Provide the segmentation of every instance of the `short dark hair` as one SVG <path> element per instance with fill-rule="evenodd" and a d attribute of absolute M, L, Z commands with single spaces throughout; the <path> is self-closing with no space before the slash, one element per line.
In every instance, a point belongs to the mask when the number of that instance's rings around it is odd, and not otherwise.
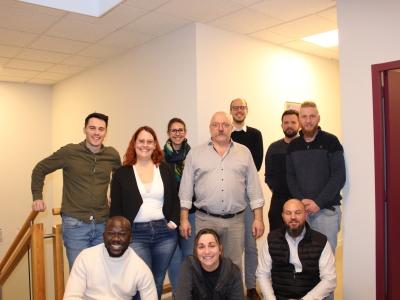
<path fill-rule="evenodd" d="M 108 123 L 108 116 L 105 115 L 100 113 L 94 112 L 96 113 L 92 113 L 88 115 L 85 119 L 85 127 L 86 127 L 89 121 L 89 119 L 94 118 L 95 118 L 105 121 L 106 127 L 107 129 Z"/>
<path fill-rule="evenodd" d="M 203 228 L 205 229 L 201 229 L 196 235 L 193 248 L 193 254 L 196 259 L 198 259 L 197 254 L 197 248 L 199 241 L 200 237 L 205 234 L 209 234 L 213 235 L 215 239 L 218 246 L 219 248 L 221 244 L 222 246 L 221 240 L 219 235 L 214 229 L 208 228 Z M 221 256 L 222 258 L 222 254 L 221 252 Z"/>
<path fill-rule="evenodd" d="M 281 120 L 283 123 L 283 117 L 286 115 L 293 115 L 293 114 L 297 116 L 299 119 L 299 112 L 297 110 L 289 109 L 287 110 L 285 110 L 282 115 Z"/>
<path fill-rule="evenodd" d="M 186 130 L 186 126 L 184 121 L 182 119 L 178 118 L 174 117 L 176 118 L 172 118 L 168 123 L 168 126 L 167 131 L 168 133 L 173 123 L 181 123 L 183 125 L 184 129 L 185 130 Z"/>
<path fill-rule="evenodd" d="M 248 105 L 246 100 L 242 98 L 237 98 L 233 100 L 232 100 L 230 105 L 230 109 L 232 109 L 232 105 L 234 101 L 239 100 L 241 100 L 245 102 L 247 109 L 248 107 Z"/>

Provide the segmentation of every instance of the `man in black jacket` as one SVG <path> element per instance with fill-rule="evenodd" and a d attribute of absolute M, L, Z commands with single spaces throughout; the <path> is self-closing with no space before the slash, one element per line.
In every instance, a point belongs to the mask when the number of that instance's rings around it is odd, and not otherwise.
<path fill-rule="evenodd" d="M 329 244 L 325 235 L 311 229 L 306 221 L 307 217 L 307 213 L 304 205 L 300 200 L 292 199 L 285 203 L 282 215 L 285 225 L 279 229 L 270 232 L 264 245 L 259 259 L 259 263 L 256 274 L 262 292 L 265 300 L 310 299 L 324 299 L 333 293 L 336 286 L 336 279 L 335 260 Z"/>

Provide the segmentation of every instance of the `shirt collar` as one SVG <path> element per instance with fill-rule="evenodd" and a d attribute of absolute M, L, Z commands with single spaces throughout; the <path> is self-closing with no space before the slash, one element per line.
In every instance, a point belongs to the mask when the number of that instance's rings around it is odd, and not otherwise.
<path fill-rule="evenodd" d="M 214 144 L 211 138 L 211 136 L 208 142 L 208 146 L 214 146 Z M 229 147 L 231 147 L 235 144 L 234 143 L 232 139 L 231 137 Z"/>
<path fill-rule="evenodd" d="M 84 147 L 84 148 L 92 153 L 93 153 L 87 146 L 86 143 L 86 138 L 82 143 Z M 102 143 L 101 146 L 98 152 L 94 153 L 96 154 L 99 154 L 103 152 L 104 150 L 104 146 Z"/>
<path fill-rule="evenodd" d="M 233 125 L 233 130 L 231 131 L 242 131 L 246 132 L 247 130 L 247 125 L 245 124 L 242 128 L 238 129 Z"/>

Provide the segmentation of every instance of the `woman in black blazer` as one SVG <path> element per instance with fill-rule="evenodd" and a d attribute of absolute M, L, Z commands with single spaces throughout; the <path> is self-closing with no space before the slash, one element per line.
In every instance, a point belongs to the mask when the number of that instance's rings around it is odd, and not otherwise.
<path fill-rule="evenodd" d="M 133 241 L 130 245 L 137 255 L 143 259 L 152 271 L 157 289 L 159 299 L 161 299 L 162 286 L 166 271 L 177 245 L 178 237 L 178 229 L 180 218 L 180 203 L 177 192 L 176 182 L 171 167 L 166 163 L 162 162 L 163 154 L 153 129 L 147 126 L 142 126 L 135 132 L 130 142 L 124 158 L 123 166 L 114 173 L 111 188 L 111 196 L 110 217 L 120 215 L 126 217 L 132 224 Z M 137 294 L 134 299 L 141 299 Z"/>

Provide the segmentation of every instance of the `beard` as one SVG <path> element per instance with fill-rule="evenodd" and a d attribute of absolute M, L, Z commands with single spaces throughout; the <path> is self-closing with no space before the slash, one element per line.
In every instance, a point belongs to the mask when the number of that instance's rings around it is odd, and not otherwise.
<path fill-rule="evenodd" d="M 128 248 L 129 247 L 124 247 L 120 253 L 118 254 L 114 254 L 111 252 L 109 247 L 106 247 L 106 249 L 108 253 L 111 258 L 118 258 L 122 256 L 126 251 Z"/>
<path fill-rule="evenodd" d="M 304 128 L 301 129 L 301 130 L 305 137 L 310 138 L 314 137 L 316 133 L 318 130 L 318 124 L 316 124 L 311 130 L 307 130 Z"/>
<path fill-rule="evenodd" d="M 301 235 L 305 227 L 305 223 L 301 224 L 299 222 L 299 226 L 298 224 L 297 228 L 293 228 L 289 225 L 291 224 L 285 224 L 287 233 L 293 238 L 296 238 Z"/>
<path fill-rule="evenodd" d="M 298 131 L 299 130 L 293 130 L 290 132 L 288 132 L 288 128 L 286 131 L 283 131 L 284 135 L 289 138 L 291 138 L 297 135 Z"/>

